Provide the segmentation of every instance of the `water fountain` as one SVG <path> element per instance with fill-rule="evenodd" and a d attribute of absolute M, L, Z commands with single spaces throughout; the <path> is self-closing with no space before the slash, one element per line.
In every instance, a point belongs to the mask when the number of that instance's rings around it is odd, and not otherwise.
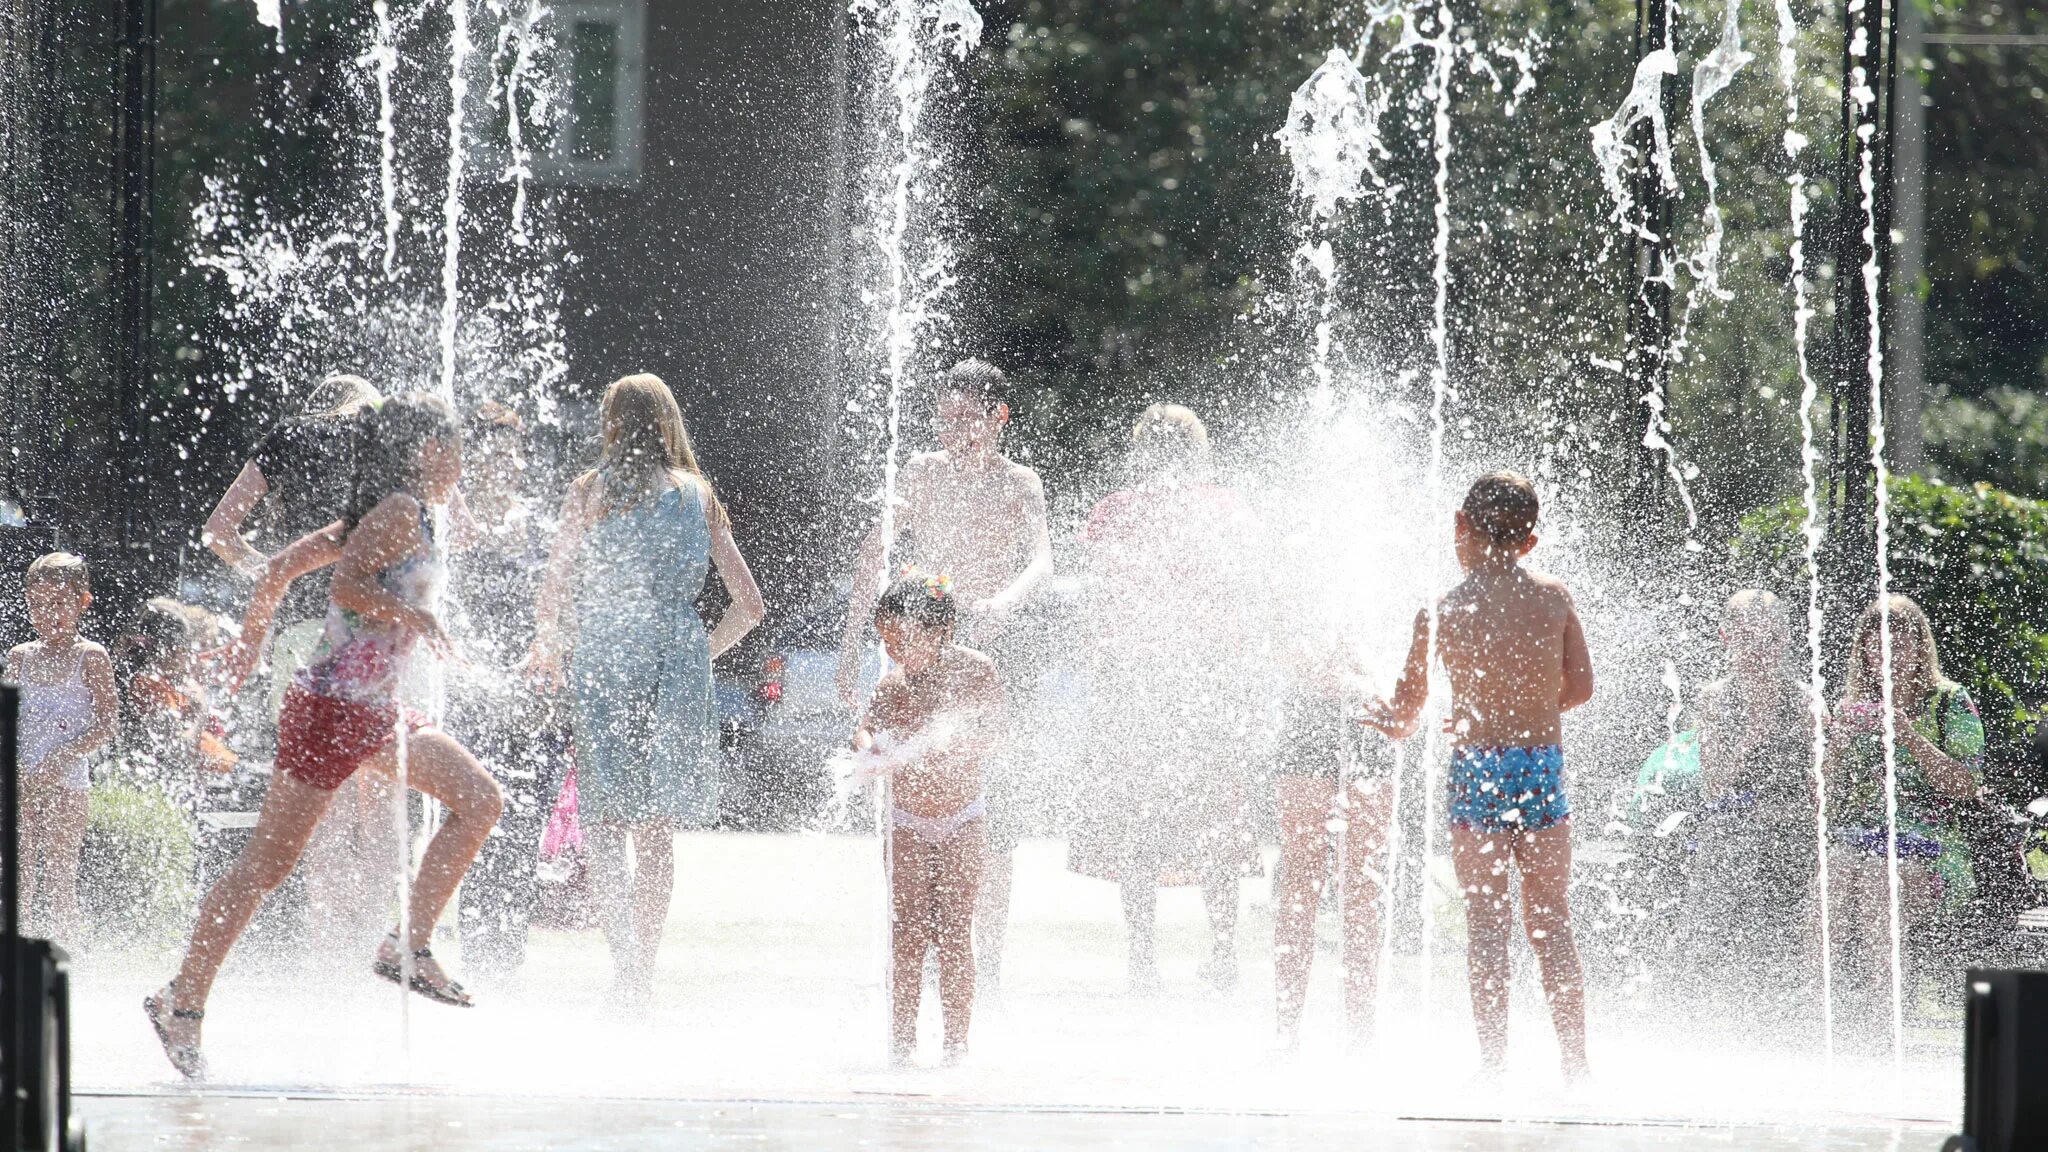
<path fill-rule="evenodd" d="M 197 213 L 211 243 L 197 267 L 233 287 L 235 331 L 256 336 L 219 384 L 228 398 L 281 392 L 335 356 L 362 356 L 382 377 L 420 379 L 452 399 L 477 400 L 506 374 L 521 383 L 516 405 L 543 421 L 553 419 L 567 369 L 558 273 L 566 260 L 553 190 L 533 179 L 559 107 L 547 91 L 547 11 L 539 2 L 377 0 L 361 32 L 358 141 L 342 202 L 292 218 L 217 178 Z M 1447 1 L 1374 5 L 1302 81 L 1277 136 L 1292 165 L 1298 207 L 1288 345 L 1245 354 L 1304 365 L 1316 483 L 1272 497 L 1275 505 L 1401 485 L 1409 509 L 1382 495 L 1379 547 L 1403 570 L 1360 577 L 1360 598 L 1387 592 L 1403 614 L 1449 576 L 1438 538 L 1459 476 L 1507 452 L 1467 448 L 1462 347 L 1485 333 L 1459 314 L 1460 254 L 1468 220 L 1460 109 L 1469 98 L 1530 106 L 1546 98 L 1528 42 L 1487 45 Z M 638 1066 L 669 1042 L 643 1021 L 590 1021 L 587 1004 L 512 993 L 502 1014 L 457 1024 L 404 1004 L 394 1066 L 351 1047 L 287 1060 L 279 1077 L 358 1087 L 389 1066 L 458 1091 L 539 1089 L 728 1096 L 920 1090 L 871 1070 L 868 1012 L 820 1014 L 810 1050 L 782 1065 L 784 1041 L 828 995 L 870 988 L 867 964 L 841 936 L 888 929 L 869 843 L 813 834 L 720 849 L 748 855 L 726 896 L 693 893 L 690 1019 L 710 1052 L 654 1072 Z M 849 31 L 872 85 L 858 114 L 865 194 L 854 263 L 866 273 L 857 332 L 870 384 L 853 392 L 865 452 L 850 472 L 874 480 L 875 516 L 892 539 L 908 403 L 936 366 L 966 352 L 968 324 L 948 315 L 956 289 L 948 198 L 973 157 L 956 152 L 942 110 L 984 29 L 965 0 L 869 0 L 853 6 Z M 1057 974 L 1018 993 L 1026 1010 L 991 1016 L 988 1066 L 945 1082 L 949 1092 L 1007 1102 L 1314 1107 L 1346 1090 L 1334 1071 L 1201 1066 L 1249 1046 L 1266 1009 L 1243 998 L 1145 1011 L 1103 1003 L 1094 959 L 1115 912 L 1047 867 L 1033 873 L 1024 916 Z M 1687 289 L 1685 315 L 1668 335 L 1627 352 L 1660 363 L 1683 358 L 1690 324 L 1736 299 L 1722 198 L 1731 186 L 1758 182 L 1709 148 L 1709 118 L 1750 84 L 1739 0 L 1727 0 L 1711 43 L 1695 56 L 1667 25 L 1611 117 L 1592 125 L 1582 181 L 1607 192 L 1608 242 L 1636 237 L 1677 252 L 1643 193 L 1675 196 L 1692 176 L 1669 142 L 1668 91 L 1688 76 L 1704 233 L 1686 258 L 1626 273 Z M 1808 681 L 1812 688 L 1813 856 L 1819 891 L 1820 1071 L 1800 1053 L 1747 1076 L 1709 1046 L 1699 1058 L 1729 1098 L 1781 1081 L 1765 1102 L 1719 1100 L 1730 1114 L 1802 1119 L 1826 1113 L 1798 1096 L 1833 1091 L 1836 1029 L 1828 916 L 1824 594 L 1829 488 L 1821 443 L 1823 392 L 1807 353 L 1811 272 L 1804 233 L 1814 192 L 1803 172 L 1797 45 L 1804 33 L 1783 0 L 1777 6 L 1790 231 L 1790 326 L 1797 355 Z M 1394 829 L 1389 859 L 1422 858 L 1415 957 L 1397 945 L 1389 899 L 1380 988 L 1397 1036 L 1418 1041 L 1416 1060 L 1374 1054 L 1360 1066 L 1385 1075 L 1388 1109 L 1445 1103 L 1433 1075 L 1464 1056 L 1462 1005 L 1438 992 L 1462 923 L 1433 891 L 1443 748 L 1435 727 L 1396 761 L 1395 792 L 1420 775 L 1427 811 L 1418 845 Z M 1639 437 L 1679 500 L 1685 527 L 1668 553 L 1645 545 L 1642 563 L 1672 583 L 1639 611 L 1637 644 L 1660 651 L 1649 679 L 1611 687 L 1676 739 L 1686 712 L 1687 649 L 1664 634 L 1680 582 L 1702 521 L 1662 373 L 1646 394 L 1627 397 L 1624 442 Z M 1429 241 L 1409 253 L 1428 302 L 1415 316 L 1414 363 L 1373 362 L 1371 283 L 1343 263 L 1345 229 L 1379 226 L 1351 208 L 1372 197 L 1397 198 L 1395 123 L 1408 137 Z M 1863 328 L 1878 590 L 1890 587 L 1883 408 L 1881 142 L 1874 129 L 1857 137 Z M 1655 1040 L 1617 1022 L 1610 1031 L 1616 1080 L 1582 1114 L 1686 1115 L 1690 1098 L 1655 1083 Z M 335 1018 L 320 1004 L 267 1039 L 236 1030 L 235 1014 L 296 1002 L 306 987 L 285 979 L 223 1012 L 219 1048 L 301 1045 Z M 84 1041 L 108 1087 L 134 1087 L 157 1074 L 109 1008 Z M 1886 837 L 1891 866 L 1890 1049 L 1894 1070 L 1910 1066 L 1895 828 Z M 538 1033 L 586 1041 L 603 1052 L 552 1081 L 514 1055 Z M 595 955 L 566 934 L 534 978 L 579 990 Z M 408 99 L 409 46 L 430 39 L 448 52 L 431 102 Z M 751 967 L 809 986 L 780 1007 L 732 990 Z M 1068 1049 L 1024 1018 L 1032 1007 L 1071 1023 L 1081 1074 L 1046 1072 Z M 1242 471 L 1255 479 L 1284 472 L 1279 434 Z M 1500 1110 L 1530 1116 L 1552 1105 L 1517 1082 Z M 816 919 L 777 927 L 755 912 L 781 899 Z M 1887 804 L 1896 823 L 1896 746 L 1886 737 Z M 1605 576 L 1594 562 L 1560 557 L 1574 583 Z M 1327 510 L 1318 524 L 1343 533 L 1360 512 Z M 1412 398 L 1416 417 L 1393 431 L 1389 411 Z M 1594 841 L 1601 797 L 1579 796 Z M 1510 92 L 1491 59 L 1521 68 Z M 1946 1097 L 1921 1092 L 1904 1109 L 1938 1106 Z M 253 1077 L 254 1060 L 227 1065 L 230 1079 Z M 1344 456 L 1405 456 L 1344 466 Z M 1370 562 L 1354 538 L 1344 560 Z M 1620 753 L 1591 739 L 1588 757 Z M 1877 101 L 1867 82 L 1850 99 Z"/>

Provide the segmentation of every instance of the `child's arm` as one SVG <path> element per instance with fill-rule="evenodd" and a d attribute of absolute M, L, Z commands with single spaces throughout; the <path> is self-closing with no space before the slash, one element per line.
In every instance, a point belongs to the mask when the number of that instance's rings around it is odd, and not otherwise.
<path fill-rule="evenodd" d="M 1564 597 L 1565 617 L 1563 644 L 1563 681 L 1559 704 L 1560 712 L 1569 711 L 1588 702 L 1594 694 L 1595 684 L 1589 650 L 1575 604 L 1568 590 L 1559 589 Z"/>
<path fill-rule="evenodd" d="M 1410 648 L 1391 700 L 1368 702 L 1365 722 L 1396 739 L 1405 739 L 1416 731 L 1421 712 L 1427 701 L 1432 624 L 1430 607 L 1419 611 L 1414 624 Z"/>
<path fill-rule="evenodd" d="M 341 558 L 346 531 L 343 522 L 338 520 L 295 541 L 268 561 L 251 595 L 237 640 L 230 645 L 218 672 L 230 691 L 238 690 L 254 668 L 276 612 L 291 584 L 302 576 L 337 562 Z"/>
<path fill-rule="evenodd" d="M 267 480 L 255 460 L 246 462 L 230 487 L 209 515 L 202 533 L 202 542 L 231 568 L 246 575 L 258 575 L 266 558 L 239 535 L 241 527 L 254 507 L 268 492 Z"/>
<path fill-rule="evenodd" d="M 91 644 L 81 657 L 83 678 L 93 697 L 93 726 L 67 744 L 61 751 L 73 756 L 84 757 L 111 741 L 119 732 L 119 701 L 112 664 L 107 651 L 98 644 Z"/>
<path fill-rule="evenodd" d="M 1036 472 L 1027 468 L 1021 470 L 1023 516 L 1032 535 L 1032 559 L 1015 579 L 999 593 L 983 602 L 980 612 L 999 621 L 1012 613 L 1027 600 L 1035 588 L 1053 570 L 1053 553 L 1042 481 Z"/>
<path fill-rule="evenodd" d="M 730 522 L 721 514 L 710 518 L 712 558 L 720 578 L 730 595 L 731 603 L 709 635 L 710 655 L 715 660 L 738 644 L 765 616 L 765 601 L 746 561 L 733 539 Z"/>
<path fill-rule="evenodd" d="M 397 492 L 381 500 L 350 532 L 332 578 L 331 595 L 335 605 L 376 622 L 406 629 L 422 637 L 433 651 L 443 654 L 451 650 L 451 643 L 439 619 L 430 610 L 410 604 L 385 588 L 378 578 L 381 573 L 403 562 L 422 545 L 418 502 L 412 496 Z"/>
<path fill-rule="evenodd" d="M 572 569 L 590 518 L 591 486 L 580 480 L 572 485 L 564 502 L 562 514 L 550 546 L 545 572 L 535 603 L 536 630 L 532 648 L 526 659 L 527 674 L 547 690 L 558 690 L 563 684 L 562 666 L 573 639 L 567 636 L 561 622 L 573 574 Z"/>

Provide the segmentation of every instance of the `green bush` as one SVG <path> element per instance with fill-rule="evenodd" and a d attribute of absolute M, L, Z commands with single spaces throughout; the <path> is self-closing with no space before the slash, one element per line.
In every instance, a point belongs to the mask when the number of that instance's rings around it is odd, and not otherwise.
<path fill-rule="evenodd" d="M 1890 486 L 1891 589 L 1914 599 L 1927 611 L 1937 637 L 1945 673 L 1969 687 L 1985 717 L 1995 756 L 2013 756 L 2031 734 L 2035 715 L 2048 697 L 2048 503 L 2017 497 L 1983 483 L 1966 489 L 1917 477 L 1897 477 Z M 1805 601 L 1800 505 L 1793 500 L 1753 511 L 1743 518 L 1733 551 L 1744 579 Z"/>
<path fill-rule="evenodd" d="M 100 940 L 131 946 L 150 946 L 173 942 L 188 926 L 193 904 L 194 836 L 190 817 L 158 788 L 125 782 L 96 785 L 90 795 L 88 828 L 81 855 L 79 885 L 82 908 Z"/>

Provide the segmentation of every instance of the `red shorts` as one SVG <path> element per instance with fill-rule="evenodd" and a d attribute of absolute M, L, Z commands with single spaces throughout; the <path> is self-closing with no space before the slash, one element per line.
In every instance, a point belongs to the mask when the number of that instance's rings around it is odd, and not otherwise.
<path fill-rule="evenodd" d="M 275 770 L 305 784 L 332 792 L 349 779 L 361 765 L 394 741 L 402 717 L 410 730 L 422 727 L 417 717 L 391 706 L 379 707 L 317 694 L 294 685 L 288 689 L 279 718 Z"/>

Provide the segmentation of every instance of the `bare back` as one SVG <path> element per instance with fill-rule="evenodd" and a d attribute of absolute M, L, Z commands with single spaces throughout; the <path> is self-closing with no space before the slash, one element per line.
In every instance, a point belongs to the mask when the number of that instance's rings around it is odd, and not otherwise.
<path fill-rule="evenodd" d="M 1452 686 L 1452 732 L 1458 746 L 1511 747 L 1561 743 L 1561 714 L 1590 695 L 1590 662 L 1583 633 L 1570 593 L 1558 579 L 1508 565 L 1475 570 L 1440 601 L 1438 653 Z M 1575 691 L 1582 680 L 1586 687 L 1583 696 Z"/>

